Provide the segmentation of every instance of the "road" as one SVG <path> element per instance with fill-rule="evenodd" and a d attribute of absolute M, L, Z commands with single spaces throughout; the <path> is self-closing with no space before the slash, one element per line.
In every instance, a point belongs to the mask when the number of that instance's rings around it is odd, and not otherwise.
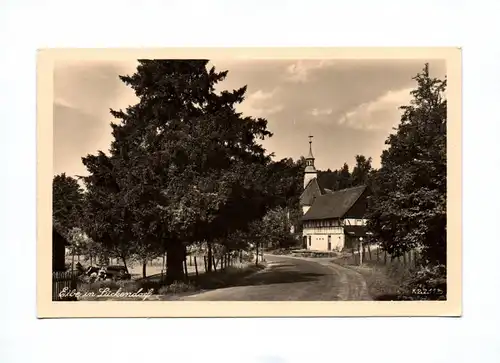
<path fill-rule="evenodd" d="M 264 257 L 268 263 L 268 267 L 242 280 L 239 286 L 213 290 L 189 296 L 183 297 L 182 300 L 207 301 L 348 301 L 371 300 L 368 294 L 365 281 L 361 275 L 350 269 L 331 263 L 331 259 L 315 258 L 297 258 L 281 256 L 267 255 Z"/>

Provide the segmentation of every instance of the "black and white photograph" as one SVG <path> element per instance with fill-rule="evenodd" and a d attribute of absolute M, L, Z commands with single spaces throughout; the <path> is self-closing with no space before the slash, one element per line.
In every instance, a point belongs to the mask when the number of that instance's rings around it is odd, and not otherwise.
<path fill-rule="evenodd" d="M 281 308 L 296 303 L 330 302 L 332 316 L 337 302 L 362 303 L 363 309 L 385 305 L 385 316 L 394 306 L 421 316 L 428 304 L 444 304 L 438 315 L 460 314 L 460 191 L 451 191 L 450 184 L 460 188 L 460 164 L 450 173 L 450 155 L 460 152 L 460 114 L 449 110 L 460 108 L 459 102 L 460 80 L 450 74 L 450 59 L 459 63 L 460 49 L 421 50 L 381 51 L 374 49 L 363 53 L 339 49 L 308 56 L 308 51 L 261 53 L 199 50 L 195 55 L 169 50 L 170 57 L 131 51 L 115 56 L 72 56 L 73 52 L 85 55 L 85 50 L 66 50 L 52 55 L 50 83 L 42 101 L 50 112 L 50 156 L 43 193 L 50 199 L 38 244 L 39 271 L 49 292 L 52 315 L 89 303 L 95 311 L 114 302 L 134 302 L 133 309 L 162 308 L 174 303 L 177 308 L 198 306 L 195 316 L 205 316 L 201 302 L 231 303 L 248 302 L 246 310 L 262 302 L 273 302 L 271 315 L 279 316 Z M 310 309 L 302 315 L 316 315 L 313 304 Z M 349 315 L 345 303 L 341 315 Z"/>

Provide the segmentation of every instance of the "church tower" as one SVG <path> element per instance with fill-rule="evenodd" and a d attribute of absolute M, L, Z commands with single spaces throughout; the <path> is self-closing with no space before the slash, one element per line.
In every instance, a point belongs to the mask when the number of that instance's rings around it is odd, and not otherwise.
<path fill-rule="evenodd" d="M 304 188 L 306 188 L 308 184 L 312 179 L 317 178 L 317 171 L 314 165 L 314 157 L 312 153 L 312 137 L 314 136 L 309 136 L 309 153 L 307 157 L 304 159 L 306 160 L 306 164 L 304 176 Z"/>

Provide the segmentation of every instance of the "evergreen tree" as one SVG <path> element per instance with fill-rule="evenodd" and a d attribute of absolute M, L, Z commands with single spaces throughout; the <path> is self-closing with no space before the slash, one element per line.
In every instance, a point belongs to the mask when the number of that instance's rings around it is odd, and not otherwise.
<path fill-rule="evenodd" d="M 103 153 L 83 158 L 90 174 L 86 181 L 89 191 L 89 228 L 122 255 L 159 244 L 167 253 L 167 278 L 171 281 L 182 279 L 182 264 L 188 244 L 204 240 L 211 242 L 245 226 L 265 213 L 270 193 L 276 191 L 268 188 L 270 158 L 256 141 L 272 135 L 267 129 L 267 120 L 241 116 L 234 107 L 243 101 L 246 87 L 232 91 L 214 92 L 215 85 L 226 77 L 227 72 L 215 72 L 214 68 L 207 70 L 207 60 L 140 60 L 136 73 L 131 76 L 120 76 L 123 82 L 133 88 L 140 101 L 124 111 L 110 111 L 121 123 L 112 124 L 114 139 L 108 156 Z"/>
<path fill-rule="evenodd" d="M 351 177 L 352 179 L 352 186 L 367 185 L 372 171 L 372 167 L 371 165 L 372 159 L 370 158 L 366 159 L 366 157 L 362 155 L 356 155 L 355 160 L 356 158 L 356 165 L 353 169 Z"/>
<path fill-rule="evenodd" d="M 336 190 L 339 190 L 351 187 L 352 185 L 352 179 L 348 164 L 344 163 L 343 167 L 338 171 L 338 175 L 337 184 Z"/>

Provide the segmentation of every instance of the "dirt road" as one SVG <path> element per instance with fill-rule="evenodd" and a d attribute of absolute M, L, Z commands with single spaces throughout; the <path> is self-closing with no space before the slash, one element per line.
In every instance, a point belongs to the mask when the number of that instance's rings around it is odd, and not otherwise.
<path fill-rule="evenodd" d="M 284 256 L 265 255 L 268 263 L 267 268 L 244 279 L 237 286 L 209 291 L 185 297 L 181 300 L 210 301 L 350 301 L 371 300 L 368 294 L 364 278 L 357 272 L 332 263 L 326 258 L 296 258 Z"/>

